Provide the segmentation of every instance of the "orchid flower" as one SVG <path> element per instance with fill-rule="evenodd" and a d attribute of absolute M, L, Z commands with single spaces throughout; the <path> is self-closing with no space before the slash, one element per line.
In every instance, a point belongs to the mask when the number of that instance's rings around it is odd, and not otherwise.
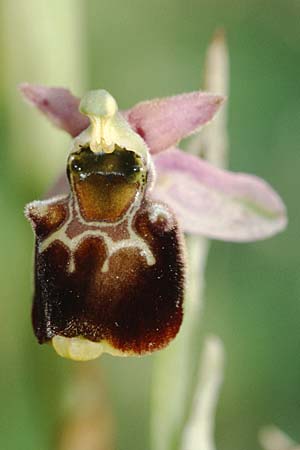
<path fill-rule="evenodd" d="M 69 133 L 73 138 L 67 165 L 67 176 L 60 177 L 47 200 L 31 202 L 24 210 L 36 233 L 35 294 L 33 308 L 33 327 L 39 343 L 51 341 L 58 355 L 79 360 L 93 359 L 104 352 L 123 356 L 145 354 L 165 347 L 178 333 L 182 321 L 185 278 L 185 265 L 183 231 L 216 239 L 244 242 L 267 238 L 284 229 L 287 221 L 284 204 L 276 192 L 264 181 L 255 176 L 230 172 L 216 168 L 206 161 L 175 147 L 181 139 L 197 131 L 214 117 L 224 100 L 221 96 L 203 92 L 195 92 L 139 103 L 128 111 L 119 111 L 116 101 L 108 92 L 101 90 L 88 92 L 81 101 L 65 89 L 24 84 L 20 87 L 24 96 L 56 125 Z"/>

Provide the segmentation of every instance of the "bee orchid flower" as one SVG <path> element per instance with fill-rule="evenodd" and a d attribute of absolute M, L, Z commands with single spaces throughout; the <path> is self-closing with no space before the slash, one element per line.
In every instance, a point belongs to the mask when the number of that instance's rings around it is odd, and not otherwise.
<path fill-rule="evenodd" d="M 101 90 L 88 92 L 81 101 L 65 89 L 24 84 L 20 87 L 24 97 L 41 111 L 57 126 L 65 130 L 74 138 L 67 161 L 66 175 L 61 176 L 47 200 L 33 202 L 26 206 L 25 212 L 33 227 L 36 237 L 35 276 L 35 291 L 32 316 L 34 331 L 40 343 L 51 341 L 57 353 L 62 356 L 78 360 L 92 359 L 105 352 L 117 355 L 142 355 L 165 347 L 178 333 L 182 321 L 185 275 L 183 231 L 223 240 L 244 242 L 267 238 L 284 229 L 286 222 L 285 206 L 277 193 L 264 181 L 255 176 L 230 172 L 216 168 L 205 161 L 176 147 L 181 139 L 197 131 L 214 117 L 224 100 L 221 96 L 203 92 L 195 92 L 139 103 L 129 110 L 119 112 L 116 101 L 108 92 Z"/>

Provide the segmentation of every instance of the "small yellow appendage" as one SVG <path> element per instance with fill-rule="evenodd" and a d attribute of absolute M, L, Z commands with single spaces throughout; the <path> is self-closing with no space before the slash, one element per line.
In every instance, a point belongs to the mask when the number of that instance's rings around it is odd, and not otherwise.
<path fill-rule="evenodd" d="M 88 340 L 81 337 L 68 338 L 61 336 L 55 336 L 52 340 L 52 344 L 56 352 L 62 357 L 78 361 L 86 361 L 90 360 L 95 359 L 101 355 L 104 351 L 104 347 L 102 343 L 93 342 Z"/>
<path fill-rule="evenodd" d="M 104 340 L 100 342 L 94 342 L 79 336 L 77 337 L 69 338 L 62 336 L 56 335 L 52 340 L 52 344 L 57 354 L 65 358 L 70 359 L 77 361 L 87 361 L 95 359 L 103 353 L 107 353 L 116 356 L 127 356 L 130 354 L 125 352 L 124 353 L 112 347 L 109 343 Z"/>

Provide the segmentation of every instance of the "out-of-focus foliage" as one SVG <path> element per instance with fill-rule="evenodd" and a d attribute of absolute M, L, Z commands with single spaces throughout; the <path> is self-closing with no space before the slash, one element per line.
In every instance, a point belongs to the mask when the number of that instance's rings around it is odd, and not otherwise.
<path fill-rule="evenodd" d="M 1 140 L 0 164 L 1 248 L 1 306 L 0 447 L 6 450 L 54 449 L 55 428 L 59 422 L 64 389 L 76 364 L 58 358 L 50 347 L 39 347 L 32 335 L 30 323 L 31 292 L 32 238 L 30 228 L 23 217 L 23 205 L 30 200 L 41 197 L 66 157 L 69 139 L 20 102 L 15 83 L 25 81 L 69 86 L 79 96 L 85 89 L 104 87 L 118 99 L 120 107 L 127 108 L 141 99 L 178 93 L 198 88 L 205 49 L 216 27 L 223 26 L 226 30 L 231 59 L 231 78 L 229 112 L 230 169 L 256 173 L 266 179 L 280 192 L 288 207 L 290 224 L 285 233 L 267 241 L 251 244 L 214 243 L 209 256 L 208 266 L 204 331 L 213 331 L 223 339 L 227 354 L 225 381 L 217 415 L 217 447 L 223 450 L 245 448 L 258 449 L 257 432 L 261 425 L 273 422 L 299 442 L 300 354 L 300 336 L 298 331 L 300 318 L 299 235 L 300 216 L 297 184 L 300 164 L 300 92 L 298 87 L 300 64 L 300 2 L 288 0 L 209 1 L 197 0 L 125 1 L 117 0 L 63 1 L 41 2 L 34 0 L 23 2 L 1 0 L 0 136 Z M 118 431 L 118 450 L 148 449 L 151 363 L 152 357 L 126 360 L 104 356 L 101 361 L 116 414 Z"/>

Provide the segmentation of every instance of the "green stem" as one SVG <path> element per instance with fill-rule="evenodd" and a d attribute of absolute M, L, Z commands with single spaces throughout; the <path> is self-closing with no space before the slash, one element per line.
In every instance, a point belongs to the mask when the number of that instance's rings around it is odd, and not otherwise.
<path fill-rule="evenodd" d="M 201 348 L 199 338 L 201 314 L 203 299 L 202 295 L 204 288 L 204 269 L 208 247 L 208 241 L 203 238 L 189 236 L 187 240 L 188 258 L 189 263 L 188 272 L 187 290 L 185 304 L 184 322 L 177 338 L 168 348 L 155 355 L 153 379 L 152 429 L 152 449 L 157 450 L 174 450 L 179 448 L 184 426 L 188 416 L 191 397 L 191 389 L 194 384 L 198 366 L 198 362 Z"/>
<path fill-rule="evenodd" d="M 201 343 L 199 333 L 202 315 L 204 287 L 204 275 L 209 245 L 209 241 L 198 236 L 187 236 L 188 280 L 186 293 L 184 321 L 178 337 L 173 344 L 156 356 L 154 362 L 152 418 L 151 426 L 152 450 L 177 450 L 181 448 L 183 433 L 192 410 L 194 396 L 197 389 L 197 379 L 201 349 Z M 226 110 L 223 110 L 211 124 L 190 142 L 189 152 L 202 156 L 216 166 L 222 167 L 226 166 L 227 153 Z M 215 37 L 207 53 L 204 76 L 204 88 L 208 91 L 226 95 L 228 79 L 228 59 L 223 34 L 219 32 Z"/>
<path fill-rule="evenodd" d="M 53 179 L 61 169 L 65 156 L 64 149 L 68 150 L 69 142 L 68 136 L 58 132 L 40 115 L 35 112 L 28 111 L 28 105 L 24 104 L 17 89 L 18 84 L 25 81 L 32 83 L 59 86 L 66 86 L 76 93 L 81 94 L 84 86 L 85 74 L 84 45 L 83 2 L 79 0 L 52 0 L 48 2 L 36 0 L 28 0 L 21 2 L 5 0 L 2 7 L 3 59 L 3 75 L 4 90 L 10 126 L 10 136 L 8 157 L 13 167 L 18 170 L 22 181 L 31 186 L 35 180 L 43 187 Z"/>

